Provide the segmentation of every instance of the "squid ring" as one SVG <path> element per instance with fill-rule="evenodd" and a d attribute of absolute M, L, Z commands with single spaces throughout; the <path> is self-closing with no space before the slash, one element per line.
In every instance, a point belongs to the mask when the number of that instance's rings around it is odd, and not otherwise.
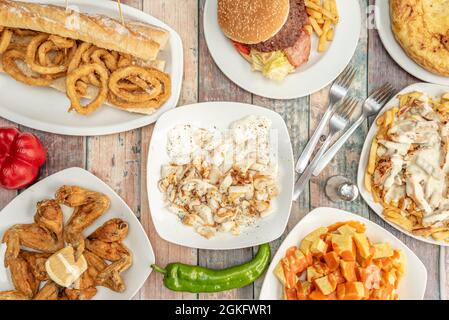
<path fill-rule="evenodd" d="M 16 49 L 12 49 L 5 52 L 2 57 L 2 62 L 4 70 L 9 74 L 15 79 L 28 85 L 39 86 L 50 86 L 53 80 L 45 78 L 39 77 L 33 77 L 25 75 L 20 69 L 17 65 L 16 60 L 20 60 L 25 61 L 25 53 Z"/>
<path fill-rule="evenodd" d="M 107 70 L 102 66 L 98 64 L 87 64 L 80 67 L 67 75 L 66 81 L 66 85 L 67 95 L 71 102 L 71 106 L 69 110 L 75 109 L 79 113 L 85 115 L 92 113 L 94 111 L 104 103 L 107 97 L 108 91 L 108 79 L 109 75 Z M 78 81 L 85 77 L 87 77 L 91 74 L 94 74 L 99 77 L 100 84 L 99 91 L 95 99 L 85 106 L 81 106 L 79 94 L 79 88 L 77 85 Z"/>
<path fill-rule="evenodd" d="M 163 94 L 164 88 L 164 84 L 161 80 L 163 73 L 157 70 L 144 68 L 137 66 L 129 66 L 118 70 L 111 74 L 109 81 L 109 88 L 114 95 L 121 99 L 131 103 L 140 103 L 156 99 Z M 143 90 L 137 91 L 128 91 L 120 88 L 119 82 L 122 82 L 123 80 L 127 80 L 135 84 Z"/>
<path fill-rule="evenodd" d="M 4 29 L 3 27 L 0 27 L 0 54 L 1 54 L 7 50 L 11 41 L 12 35 L 12 31 L 8 29 Z"/>
<path fill-rule="evenodd" d="M 57 74 L 61 73 L 66 72 L 68 67 L 69 59 L 65 59 L 64 63 L 59 65 L 53 66 L 47 66 L 41 65 L 36 62 L 36 56 L 40 46 L 44 44 L 46 41 L 50 41 L 54 43 L 56 49 L 65 49 L 72 48 L 76 45 L 75 41 L 66 39 L 60 37 L 54 36 L 50 36 L 46 34 L 41 34 L 34 37 L 30 42 L 27 48 L 26 58 L 26 62 L 30 69 L 35 72 L 40 74 L 49 75 Z M 70 42 L 71 46 L 67 48 L 68 44 L 66 41 Z M 61 47 L 58 46 L 58 43 L 63 46 Z"/>

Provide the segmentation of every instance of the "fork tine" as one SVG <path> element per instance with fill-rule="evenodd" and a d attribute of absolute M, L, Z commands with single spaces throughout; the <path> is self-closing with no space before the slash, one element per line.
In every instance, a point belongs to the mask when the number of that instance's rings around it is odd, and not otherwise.
<path fill-rule="evenodd" d="M 387 95 L 381 102 L 381 103 L 385 103 L 392 99 L 395 95 L 397 93 L 393 90 L 389 91 Z"/>
<path fill-rule="evenodd" d="M 350 66 L 348 66 L 337 79 L 336 83 L 341 86 L 346 87 L 349 79 L 355 74 L 355 70 L 354 67 Z"/>
<path fill-rule="evenodd" d="M 337 111 L 338 115 L 346 119 L 349 119 L 354 111 L 359 102 L 357 99 L 351 97 L 347 97 L 343 102 Z"/>
<path fill-rule="evenodd" d="M 346 119 L 350 119 L 350 118 L 358 105 L 359 105 L 360 102 L 356 99 L 353 99 L 353 101 L 346 111 L 345 117 Z"/>
<path fill-rule="evenodd" d="M 356 70 L 354 67 L 350 66 L 347 73 L 341 77 L 338 83 L 341 86 L 347 88 L 349 87 L 354 79 L 356 74 Z"/>

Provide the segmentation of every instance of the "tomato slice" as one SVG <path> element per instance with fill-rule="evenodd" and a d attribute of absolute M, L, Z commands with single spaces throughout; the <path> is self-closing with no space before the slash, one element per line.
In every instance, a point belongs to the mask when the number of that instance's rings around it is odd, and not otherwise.
<path fill-rule="evenodd" d="M 233 44 L 236 49 L 240 52 L 245 55 L 249 55 L 250 54 L 250 50 L 249 46 L 246 45 L 235 41 L 233 41 Z"/>

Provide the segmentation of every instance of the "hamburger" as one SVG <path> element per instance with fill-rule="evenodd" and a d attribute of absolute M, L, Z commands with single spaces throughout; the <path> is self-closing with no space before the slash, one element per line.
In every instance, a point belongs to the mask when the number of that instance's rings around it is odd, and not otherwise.
<path fill-rule="evenodd" d="M 305 27 L 309 22 L 304 0 L 218 0 L 218 22 L 223 32 L 233 43 L 238 52 L 251 64 L 254 70 L 261 71 L 266 78 L 280 81 L 309 60 L 311 46 L 311 37 Z"/>

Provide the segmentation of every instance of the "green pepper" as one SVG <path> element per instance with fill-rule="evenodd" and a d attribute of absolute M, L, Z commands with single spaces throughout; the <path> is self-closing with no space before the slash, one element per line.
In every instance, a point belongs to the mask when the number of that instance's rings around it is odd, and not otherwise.
<path fill-rule="evenodd" d="M 169 290 L 194 293 L 200 293 L 217 292 L 229 290 L 246 286 L 252 283 L 260 277 L 266 270 L 269 264 L 271 254 L 269 244 L 262 244 L 253 260 L 241 265 L 219 270 L 210 269 L 205 267 L 189 265 L 181 263 L 172 263 L 167 265 L 165 269 L 161 268 L 156 265 L 151 266 L 156 271 L 164 274 L 164 284 Z"/>

